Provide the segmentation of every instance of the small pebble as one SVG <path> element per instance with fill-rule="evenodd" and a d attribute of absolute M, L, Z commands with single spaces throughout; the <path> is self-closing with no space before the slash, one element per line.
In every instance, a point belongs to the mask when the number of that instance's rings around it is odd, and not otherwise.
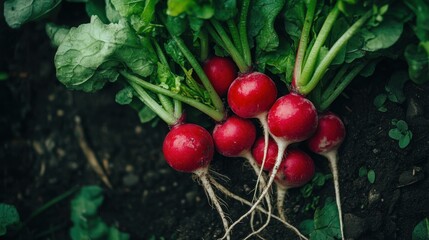
<path fill-rule="evenodd" d="M 56 97 L 55 98 L 55 94 L 51 94 L 48 96 L 48 100 L 52 102 L 53 101 L 54 101 Z"/>
<path fill-rule="evenodd" d="M 368 201 L 369 205 L 370 205 L 380 200 L 381 196 L 381 194 L 374 188 L 372 188 L 369 192 L 368 197 Z"/>
<path fill-rule="evenodd" d="M 64 110 L 60 109 L 58 109 L 56 113 L 58 117 L 60 117 L 64 116 Z"/>
<path fill-rule="evenodd" d="M 379 149 L 375 148 L 374 147 L 373 152 L 375 154 L 377 154 L 381 151 Z"/>
<path fill-rule="evenodd" d="M 142 128 L 141 126 L 136 126 L 134 130 L 136 132 L 134 133 L 138 135 L 141 134 L 143 129 Z"/>
<path fill-rule="evenodd" d="M 56 152 L 58 157 L 61 158 L 63 158 L 66 154 L 65 150 L 61 148 L 57 148 Z"/>
<path fill-rule="evenodd" d="M 133 165 L 129 164 L 128 163 L 125 167 L 125 171 L 128 173 L 130 173 L 134 171 L 134 169 Z"/>
<path fill-rule="evenodd" d="M 71 161 L 68 163 L 68 167 L 72 170 L 74 170 L 78 169 L 79 165 L 75 162 Z"/>

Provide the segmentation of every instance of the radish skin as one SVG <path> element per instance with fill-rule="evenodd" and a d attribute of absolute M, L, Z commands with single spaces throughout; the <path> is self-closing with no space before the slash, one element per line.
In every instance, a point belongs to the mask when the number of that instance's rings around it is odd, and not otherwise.
<path fill-rule="evenodd" d="M 222 97 L 225 96 L 231 83 L 234 81 L 237 76 L 237 70 L 235 65 L 233 61 L 228 58 L 214 56 L 207 60 L 204 64 L 203 69 L 208 78 L 217 94 Z"/>
<path fill-rule="evenodd" d="M 307 140 L 307 144 L 310 150 L 327 158 L 328 159 L 330 168 L 333 176 L 333 180 L 339 217 L 340 228 L 342 239 L 345 239 L 343 228 L 343 223 L 341 202 L 339 181 L 338 164 L 338 149 L 344 140 L 346 132 L 345 127 L 343 123 L 339 117 L 333 113 L 329 112 L 320 116 L 318 122 L 318 127 L 315 133 L 311 138 Z"/>

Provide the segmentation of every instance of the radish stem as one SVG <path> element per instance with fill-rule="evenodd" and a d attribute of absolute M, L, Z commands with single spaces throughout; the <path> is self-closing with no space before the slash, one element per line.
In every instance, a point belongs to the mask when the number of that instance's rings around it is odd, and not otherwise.
<path fill-rule="evenodd" d="M 233 41 L 235 46 L 240 53 L 241 54 L 243 54 L 242 44 L 239 33 L 238 29 L 233 19 L 228 19 L 227 22 L 228 27 L 231 34 L 232 40 Z"/>
<path fill-rule="evenodd" d="M 246 64 L 249 68 L 251 66 L 252 62 L 250 49 L 248 41 L 247 30 L 247 16 L 250 3 L 250 0 L 243 0 L 239 22 L 239 29 L 241 44 L 243 51 L 243 57 Z"/>

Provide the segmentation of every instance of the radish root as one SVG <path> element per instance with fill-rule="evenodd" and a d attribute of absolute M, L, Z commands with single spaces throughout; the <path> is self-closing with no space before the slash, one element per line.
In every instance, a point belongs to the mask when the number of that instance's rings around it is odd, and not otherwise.
<path fill-rule="evenodd" d="M 253 206 L 253 204 L 247 200 L 229 191 L 229 190 L 219 183 L 214 179 L 210 177 L 209 176 L 209 180 L 213 186 L 221 192 L 228 197 L 233 199 L 241 203 L 251 207 Z M 296 233 L 299 238 L 304 240 L 308 240 L 308 238 L 301 233 L 298 229 L 289 223 L 283 220 L 279 217 L 273 214 L 272 213 L 272 218 L 277 220 L 282 223 L 289 229 L 295 233 Z M 265 214 L 269 214 L 267 213 L 269 212 L 260 206 L 256 206 L 256 209 L 261 212 Z"/>
<path fill-rule="evenodd" d="M 224 237 L 226 237 L 226 239 L 230 240 L 230 236 L 229 232 L 227 232 L 229 224 L 224 212 L 221 206 L 221 204 L 213 189 L 209 180 L 208 171 L 207 169 L 202 169 L 194 172 L 199 178 L 201 181 L 202 185 L 207 193 L 210 200 L 215 207 L 219 214 L 221 219 L 226 233 L 225 233 Z"/>
<path fill-rule="evenodd" d="M 274 180 L 276 174 L 280 166 L 283 156 L 284 153 L 289 143 L 276 137 L 274 137 L 274 139 L 277 143 L 278 147 L 278 153 L 275 164 L 270 175 L 269 181 L 263 190 L 258 199 L 247 212 L 243 215 L 230 226 L 227 230 L 225 234 L 221 239 L 223 239 L 227 237 L 232 229 L 240 222 L 254 211 L 267 194 Z"/>
<path fill-rule="evenodd" d="M 328 159 L 331 170 L 333 176 L 333 180 L 336 199 L 336 203 L 338 210 L 340 229 L 342 239 L 345 239 L 343 228 L 343 224 L 342 211 L 340 193 L 339 179 L 338 166 L 338 156 L 337 149 L 333 151 L 327 152 L 322 155 L 324 156 Z"/>
<path fill-rule="evenodd" d="M 277 207 L 279 215 L 282 220 L 286 222 L 287 220 L 287 219 L 284 213 L 284 205 L 285 197 L 287 192 L 287 188 L 283 187 L 279 185 L 277 185 Z"/>

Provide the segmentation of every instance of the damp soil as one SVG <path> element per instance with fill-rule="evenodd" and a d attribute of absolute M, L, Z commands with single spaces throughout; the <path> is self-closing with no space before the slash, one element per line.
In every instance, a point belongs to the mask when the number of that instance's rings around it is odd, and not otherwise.
<path fill-rule="evenodd" d="M 168 131 L 167 127 L 160 123 L 155 127 L 141 124 L 135 111 L 127 106 L 121 106 L 113 101 L 118 88 L 110 86 L 94 94 L 90 94 L 68 90 L 56 80 L 53 62 L 54 50 L 45 35 L 43 24 L 29 24 L 18 30 L 8 29 L 2 19 L 0 24 L 0 70 L 10 74 L 10 79 L 0 82 L 0 202 L 16 205 L 23 221 L 39 207 L 50 200 L 77 186 L 98 185 L 103 187 L 105 199 L 99 213 L 105 221 L 130 234 L 131 239 L 217 239 L 223 232 L 220 219 L 209 203 L 203 190 L 191 175 L 174 171 L 164 162 L 161 150 L 163 138 Z M 358 78 L 334 104 L 333 110 L 344 119 L 348 136 L 339 151 L 342 201 L 348 236 L 353 239 L 410 239 L 414 226 L 425 217 L 429 217 L 429 84 L 417 86 L 407 81 L 404 90 L 407 100 L 402 104 L 387 102 L 387 112 L 379 112 L 373 104 L 373 98 L 384 91 L 384 84 L 394 69 L 406 68 L 400 61 L 384 61 L 378 67 L 375 75 L 369 79 Z M 70 219 L 70 197 L 43 212 L 31 221 L 18 233 L 8 235 L 7 239 L 69 239 Z M 220 180 L 235 193 L 248 198 L 253 195 L 254 176 L 249 166 L 241 159 L 236 158 L 228 159 L 216 155 L 212 167 L 214 176 L 223 179 L 225 175 L 229 180 Z M 76 119 L 80 119 L 88 144 L 107 171 L 112 188 L 107 187 L 92 169 L 81 149 L 75 131 Z M 312 200 L 299 198 L 300 190 L 290 190 L 288 198 L 286 213 L 293 224 L 298 225 L 303 220 L 311 217 L 313 210 L 302 210 Z M 396 141 L 388 137 L 392 119 L 405 119 L 414 135 L 408 147 L 401 149 Z M 273 219 L 271 223 L 261 234 L 265 239 L 299 239 Z M 226 204 L 230 219 L 236 219 L 249 208 L 219 194 Z M 321 197 L 316 207 L 323 206 L 325 199 L 334 196 L 333 184 L 329 181 L 313 194 Z M 241 224 L 233 231 L 233 239 L 242 239 L 251 231 L 247 224 Z M 361 167 L 374 170 L 376 174 L 375 183 L 370 183 L 367 178 L 358 176 Z M 317 171 L 328 173 L 327 161 L 315 155 Z"/>

